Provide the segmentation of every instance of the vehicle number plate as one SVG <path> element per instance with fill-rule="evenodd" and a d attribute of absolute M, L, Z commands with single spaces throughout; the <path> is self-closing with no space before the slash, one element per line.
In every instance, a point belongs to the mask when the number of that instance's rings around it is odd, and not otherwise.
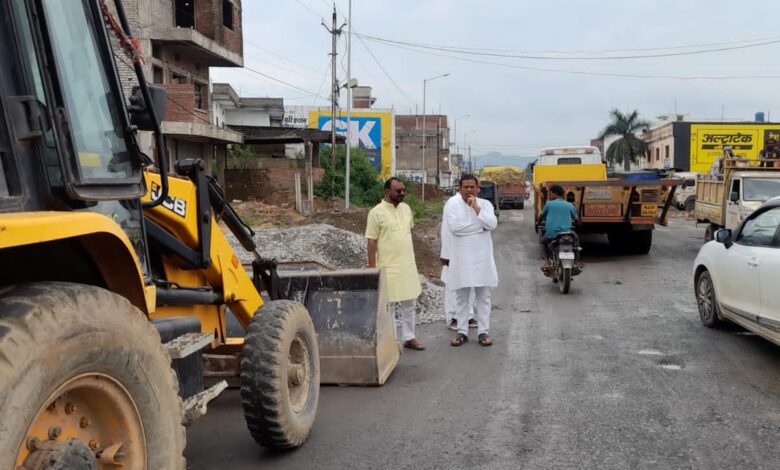
<path fill-rule="evenodd" d="M 572 252 L 560 252 L 559 255 L 559 259 L 571 259 L 571 260 L 575 259 L 575 254 Z"/>
<path fill-rule="evenodd" d="M 654 217 L 657 215 L 658 207 L 655 203 L 651 203 L 653 204 L 642 204 L 641 207 L 641 216 L 644 217 Z"/>
<path fill-rule="evenodd" d="M 613 196 L 612 192 L 609 190 L 587 190 L 586 193 L 586 199 L 593 200 L 611 200 Z"/>
<path fill-rule="evenodd" d="M 584 210 L 586 216 L 596 217 L 600 216 L 615 217 L 620 217 L 622 214 L 622 205 L 618 204 L 586 204 Z"/>

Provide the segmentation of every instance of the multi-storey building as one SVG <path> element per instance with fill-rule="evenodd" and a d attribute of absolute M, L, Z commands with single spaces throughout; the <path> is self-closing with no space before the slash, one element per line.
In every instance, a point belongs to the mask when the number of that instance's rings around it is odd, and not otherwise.
<path fill-rule="evenodd" d="M 421 181 L 424 177 L 427 184 L 441 184 L 445 179 L 443 174 L 450 172 L 449 151 L 449 132 L 446 115 L 426 115 L 424 119 L 422 115 L 395 115 L 396 133 L 396 162 L 395 167 L 398 174 L 409 176 L 414 180 Z M 423 134 L 425 141 L 425 162 L 423 167 Z"/>
<path fill-rule="evenodd" d="M 214 124 L 211 112 L 209 67 L 243 67 L 243 45 L 241 0 L 124 0 L 124 6 L 134 34 L 138 37 L 145 60 L 144 66 L 147 80 L 166 89 L 168 96 L 166 115 L 162 123 L 162 131 L 166 138 L 167 156 L 171 165 L 179 158 L 202 158 L 219 176 L 223 172 L 227 144 L 243 143 L 242 134 Z M 132 68 L 125 57 L 117 53 L 117 62 L 126 95 L 137 82 Z M 142 146 L 151 147 L 151 137 L 146 135 L 141 138 Z"/>

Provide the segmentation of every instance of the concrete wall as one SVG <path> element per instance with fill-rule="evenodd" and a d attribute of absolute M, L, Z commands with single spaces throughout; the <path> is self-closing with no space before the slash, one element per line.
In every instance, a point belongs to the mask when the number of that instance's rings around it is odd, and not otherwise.
<path fill-rule="evenodd" d="M 228 125 L 235 126 L 271 126 L 270 114 L 264 110 L 248 109 L 231 109 L 225 111 L 225 118 Z"/>

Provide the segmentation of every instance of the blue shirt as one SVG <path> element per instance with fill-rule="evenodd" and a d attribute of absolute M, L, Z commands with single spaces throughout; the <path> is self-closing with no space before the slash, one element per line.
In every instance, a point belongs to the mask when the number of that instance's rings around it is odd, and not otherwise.
<path fill-rule="evenodd" d="M 562 199 L 556 199 L 547 201 L 542 210 L 541 216 L 545 217 L 545 233 L 548 238 L 553 238 L 559 233 L 572 230 L 572 220 L 579 218 L 574 205 Z"/>

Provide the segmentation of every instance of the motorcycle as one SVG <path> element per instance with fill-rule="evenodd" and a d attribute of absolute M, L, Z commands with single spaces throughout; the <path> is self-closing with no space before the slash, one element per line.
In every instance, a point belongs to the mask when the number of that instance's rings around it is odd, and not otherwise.
<path fill-rule="evenodd" d="M 580 253 L 579 240 L 575 232 L 571 231 L 566 231 L 558 234 L 549 244 L 552 256 L 549 260 L 549 267 L 542 269 L 546 277 L 552 278 L 554 282 L 558 283 L 560 292 L 565 295 L 569 292 L 571 283 L 573 276 L 579 275 L 583 271 L 584 266 L 580 260 Z"/>

